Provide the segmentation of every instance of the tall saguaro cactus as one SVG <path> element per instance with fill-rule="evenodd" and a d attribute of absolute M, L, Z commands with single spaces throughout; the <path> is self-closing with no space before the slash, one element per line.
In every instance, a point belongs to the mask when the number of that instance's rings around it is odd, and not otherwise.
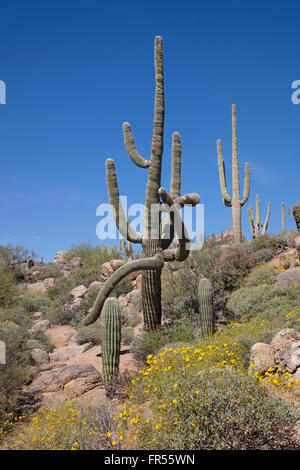
<path fill-rule="evenodd" d="M 283 201 L 281 204 L 282 220 L 282 233 L 285 233 L 286 232 L 285 221 L 285 205 Z"/>
<path fill-rule="evenodd" d="M 232 214 L 234 238 L 234 242 L 238 243 L 242 243 L 241 213 L 241 208 L 248 200 L 250 189 L 250 168 L 247 162 L 245 166 L 245 171 L 244 190 L 242 199 L 241 200 L 240 193 L 239 168 L 237 146 L 237 134 L 236 111 L 236 106 L 234 103 L 232 106 L 232 197 L 229 195 L 226 183 L 226 178 L 225 167 L 222 152 L 221 140 L 217 141 L 218 160 L 220 184 L 224 204 L 229 207 L 232 207 Z"/>
<path fill-rule="evenodd" d="M 138 166 L 148 170 L 148 178 L 146 190 L 144 225 L 144 233 L 140 234 L 135 231 L 125 216 L 120 200 L 115 167 L 113 159 L 106 159 L 106 177 L 109 196 L 111 204 L 114 210 L 115 222 L 122 236 L 131 242 L 141 244 L 145 258 L 132 261 L 119 268 L 103 285 L 89 314 L 84 320 L 84 324 L 89 324 L 93 322 L 99 317 L 105 300 L 112 290 L 125 276 L 137 270 L 143 270 L 142 283 L 142 296 L 145 330 L 152 330 L 161 324 L 161 272 L 165 261 L 183 261 L 189 256 L 189 238 L 185 227 L 178 210 L 188 204 L 193 206 L 199 203 L 200 199 L 199 195 L 195 193 L 180 196 L 181 176 L 181 147 L 180 136 L 178 132 L 173 133 L 172 142 L 171 195 L 161 186 L 161 172 L 163 148 L 164 124 L 164 78 L 162 38 L 158 35 L 155 39 L 154 57 L 156 86 L 155 92 L 153 134 L 150 159 L 148 160 L 141 156 L 136 147 L 129 123 L 125 122 L 123 126 L 124 143 L 131 160 Z M 169 212 L 168 218 L 168 224 L 155 224 L 153 220 L 153 207 L 158 207 L 160 212 Z M 174 237 L 176 231 L 179 244 L 178 249 L 169 249 L 170 245 Z"/>
<path fill-rule="evenodd" d="M 257 194 L 256 197 L 256 213 L 255 220 L 254 222 L 253 209 L 252 205 L 249 206 L 248 211 L 248 215 L 250 227 L 253 239 L 257 239 L 260 237 L 260 233 L 262 236 L 266 235 L 269 219 L 271 207 L 271 203 L 269 201 L 268 206 L 266 218 L 264 223 L 263 224 L 260 220 L 260 202 Z"/>
<path fill-rule="evenodd" d="M 207 337 L 213 333 L 215 328 L 215 318 L 213 304 L 213 288 L 211 282 L 207 278 L 203 278 L 199 283 L 198 290 L 198 299 L 200 319 L 201 333 L 203 337 Z"/>
<path fill-rule="evenodd" d="M 108 393 L 113 389 L 118 374 L 121 339 L 121 311 L 120 306 L 117 300 L 113 298 L 110 298 L 105 301 L 103 309 L 103 317 L 102 322 L 103 326 L 102 345 L 102 353 L 103 375 L 105 385 Z"/>

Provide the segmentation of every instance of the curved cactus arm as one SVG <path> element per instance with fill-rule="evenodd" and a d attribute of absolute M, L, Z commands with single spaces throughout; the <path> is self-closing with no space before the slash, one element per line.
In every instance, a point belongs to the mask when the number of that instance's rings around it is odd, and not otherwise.
<path fill-rule="evenodd" d="M 255 228 L 254 221 L 253 210 L 252 205 L 250 205 L 247 210 L 248 214 L 249 223 L 251 232 L 253 238 L 255 238 Z"/>
<path fill-rule="evenodd" d="M 144 258 L 132 261 L 122 266 L 113 273 L 107 280 L 103 285 L 100 290 L 93 306 L 90 310 L 88 315 L 83 321 L 83 325 L 88 325 L 96 321 L 100 315 L 105 301 L 112 291 L 122 279 L 131 273 L 135 271 L 142 270 L 154 270 L 159 271 L 163 268 L 164 262 L 163 256 L 161 254 L 157 254 L 150 258 Z"/>
<path fill-rule="evenodd" d="M 126 218 L 120 201 L 119 188 L 118 190 L 117 178 L 113 159 L 110 158 L 106 160 L 106 178 L 109 196 L 111 205 L 114 209 L 114 216 L 116 224 L 119 230 L 123 237 L 127 238 L 127 240 L 136 243 L 142 243 L 142 235 L 135 231 L 131 226 L 129 222 Z"/>
<path fill-rule="evenodd" d="M 159 188 L 159 194 L 164 203 L 168 205 L 174 218 L 174 229 L 178 236 L 179 247 L 175 250 L 163 250 L 163 256 L 165 261 L 184 261 L 188 256 L 190 251 L 188 246 L 190 241 L 185 225 L 179 212 L 177 204 L 175 204 L 172 198 L 169 194 L 164 188 Z"/>
<path fill-rule="evenodd" d="M 198 193 L 189 193 L 175 199 L 174 202 L 175 204 L 179 204 L 182 209 L 185 205 L 187 205 L 196 206 L 200 201 L 200 197 Z"/>
<path fill-rule="evenodd" d="M 124 122 L 122 126 L 124 139 L 124 143 L 128 153 L 133 162 L 139 167 L 146 168 L 148 168 L 150 164 L 150 160 L 145 160 L 139 153 L 136 148 L 130 125 L 128 122 Z"/>
<path fill-rule="evenodd" d="M 241 206 L 243 206 L 247 201 L 249 197 L 250 189 L 250 168 L 248 163 L 246 163 L 245 166 L 245 172 L 244 187 L 243 196 L 241 200 Z"/>
<path fill-rule="evenodd" d="M 262 228 L 262 235 L 266 235 L 267 230 L 269 221 L 270 214 L 271 208 L 271 204 L 269 201 L 268 206 L 266 218 L 264 224 Z"/>
<path fill-rule="evenodd" d="M 172 153 L 171 176 L 171 180 L 170 193 L 173 199 L 174 200 L 180 196 L 181 182 L 181 144 L 180 135 L 178 132 L 174 132 L 172 136 Z"/>
<path fill-rule="evenodd" d="M 221 140 L 217 140 L 218 161 L 219 173 L 220 186 L 222 195 L 223 201 L 225 205 L 230 207 L 232 202 L 232 199 L 229 194 L 227 190 L 226 181 L 226 177 L 225 166 L 222 153 L 222 149 Z"/>

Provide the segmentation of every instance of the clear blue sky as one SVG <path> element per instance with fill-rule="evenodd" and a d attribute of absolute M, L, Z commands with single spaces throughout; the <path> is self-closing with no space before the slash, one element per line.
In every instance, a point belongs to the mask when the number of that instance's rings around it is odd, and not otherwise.
<path fill-rule="evenodd" d="M 166 109 L 163 184 L 169 189 L 171 133 L 176 130 L 182 134 L 182 151 L 183 192 L 198 191 L 205 206 L 205 232 L 217 233 L 231 227 L 231 210 L 223 205 L 220 193 L 217 164 L 216 139 L 221 138 L 231 193 L 231 103 L 237 103 L 239 157 L 243 180 L 245 162 L 249 161 L 251 170 L 251 189 L 249 201 L 243 211 L 243 231 L 249 237 L 246 207 L 260 195 L 262 216 L 265 216 L 268 200 L 272 203 L 269 232 L 281 231 L 281 200 L 289 207 L 299 200 L 300 156 L 300 107 L 291 103 L 291 83 L 300 78 L 299 46 L 300 42 L 300 1 L 271 0 L 159 1 L 43 0 L 0 0 L 0 78 L 7 84 L 7 105 L 0 105 L 0 243 L 18 244 L 33 249 L 47 261 L 52 260 L 56 252 L 84 240 L 96 243 L 97 205 L 108 200 L 106 189 L 104 164 L 107 157 L 115 158 L 121 194 L 127 194 L 130 202 L 143 202 L 147 173 L 132 163 L 124 149 L 121 125 L 124 120 L 131 123 L 139 150 L 145 157 L 149 156 L 152 131 L 154 87 L 153 54 L 154 35 L 162 35 L 164 41 Z M 286 228 L 295 227 L 291 219 Z"/>

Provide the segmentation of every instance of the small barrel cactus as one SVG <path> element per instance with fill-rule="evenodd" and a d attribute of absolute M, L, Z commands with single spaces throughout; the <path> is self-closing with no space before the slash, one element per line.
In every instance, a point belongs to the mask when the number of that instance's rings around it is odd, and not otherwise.
<path fill-rule="evenodd" d="M 113 298 L 108 298 L 104 304 L 102 315 L 103 315 L 102 322 L 103 333 L 102 336 L 102 353 L 103 375 L 105 385 L 107 393 L 109 394 L 113 391 L 118 373 L 119 367 L 120 348 L 121 342 L 121 311 L 120 306 L 117 300 Z"/>
<path fill-rule="evenodd" d="M 201 333 L 203 337 L 211 335 L 214 331 L 215 327 L 215 318 L 213 304 L 213 290 L 211 282 L 207 278 L 203 278 L 199 283 L 198 290 L 198 297 L 200 320 Z"/>

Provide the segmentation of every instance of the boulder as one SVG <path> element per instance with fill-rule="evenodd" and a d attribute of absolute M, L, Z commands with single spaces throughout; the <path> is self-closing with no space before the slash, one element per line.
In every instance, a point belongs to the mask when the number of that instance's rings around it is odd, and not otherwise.
<path fill-rule="evenodd" d="M 39 320 L 35 322 L 30 330 L 27 330 L 32 334 L 37 332 L 38 331 L 44 331 L 48 328 L 49 324 L 49 321 L 47 320 Z"/>
<path fill-rule="evenodd" d="M 300 230 L 300 201 L 296 203 L 293 208 L 293 216 L 295 220 L 296 225 L 298 230 Z"/>
<path fill-rule="evenodd" d="M 65 251 L 58 251 L 55 256 L 53 262 L 57 264 L 63 264 L 65 263 L 64 259 L 65 255 L 69 252 Z"/>
<path fill-rule="evenodd" d="M 284 272 L 279 274 L 276 281 L 276 285 L 289 286 L 294 286 L 299 283 L 300 283 L 300 267 L 295 267 L 290 269 L 289 269 Z"/>
<path fill-rule="evenodd" d="M 294 329 L 290 328 L 286 328 L 279 331 L 273 338 L 270 344 L 273 350 L 276 364 L 277 363 L 279 363 L 280 359 L 280 351 L 286 348 L 289 344 L 294 342 L 300 340 L 300 334 Z"/>
<path fill-rule="evenodd" d="M 46 345 L 39 341 L 34 339 L 29 339 L 31 340 L 27 340 L 27 346 L 31 349 L 36 349 L 46 351 L 47 349 Z"/>
<path fill-rule="evenodd" d="M 126 307 L 128 304 L 127 296 L 125 294 L 121 294 L 117 299 L 117 300 L 119 303 L 121 307 Z"/>
<path fill-rule="evenodd" d="M 136 279 L 136 287 L 141 293 L 142 289 L 142 274 L 140 274 Z"/>
<path fill-rule="evenodd" d="M 225 245 L 225 246 L 234 244 L 234 236 L 233 227 L 231 227 L 231 228 L 214 237 L 215 241 L 221 243 L 221 245 Z M 242 242 L 247 242 L 247 239 L 243 233 L 242 236 Z"/>
<path fill-rule="evenodd" d="M 71 290 L 69 294 L 68 299 L 71 303 L 72 302 L 76 299 L 81 298 L 88 292 L 88 289 L 83 285 L 79 285 Z"/>
<path fill-rule="evenodd" d="M 299 366 L 300 368 L 300 340 L 288 344 L 284 349 L 280 350 L 279 357 L 279 363 L 283 368 L 286 372 L 294 373 Z"/>
<path fill-rule="evenodd" d="M 65 270 L 71 271 L 75 269 L 77 269 L 83 266 L 83 265 L 82 261 L 80 257 L 73 257 L 70 261 L 70 262 L 65 265 Z"/>
<path fill-rule="evenodd" d="M 128 278 L 132 280 L 136 280 L 138 276 L 142 274 L 142 271 L 140 270 L 136 271 L 135 271 L 129 274 L 128 277 Z"/>
<path fill-rule="evenodd" d="M 50 287 L 54 287 L 56 283 L 56 279 L 54 278 L 45 278 L 43 282 L 46 289 L 46 290 L 52 288 Z"/>
<path fill-rule="evenodd" d="M 100 266 L 100 270 L 101 274 L 105 279 L 109 277 L 114 271 L 112 267 L 110 262 L 105 262 Z"/>
<path fill-rule="evenodd" d="M 134 291 L 129 292 L 126 296 L 126 298 L 127 302 L 132 304 L 136 306 L 137 305 L 141 302 L 142 297 L 141 296 L 141 292 L 137 289 L 132 290 Z"/>
<path fill-rule="evenodd" d="M 72 357 L 83 353 L 91 347 L 92 345 L 91 343 L 87 343 L 82 345 L 79 345 L 75 343 L 72 343 L 64 347 L 60 348 L 59 348 L 53 351 L 53 352 L 49 354 L 50 360 L 52 362 L 61 362 L 69 360 Z"/>
<path fill-rule="evenodd" d="M 264 372 L 275 365 L 274 352 L 272 348 L 269 344 L 261 343 L 256 343 L 251 347 L 250 363 L 249 372 L 253 373 L 254 372 Z"/>
<path fill-rule="evenodd" d="M 295 245 L 297 252 L 298 259 L 300 262 L 300 236 L 297 236 L 295 239 Z"/>
<path fill-rule="evenodd" d="M 88 288 L 89 291 L 94 289 L 98 289 L 98 290 L 102 287 L 103 283 L 104 282 L 97 281 L 95 281 L 91 283 Z"/>
<path fill-rule="evenodd" d="M 41 365 L 49 362 L 49 358 L 47 353 L 45 350 L 41 349 L 34 348 L 31 352 L 31 358 L 36 365 Z"/>
<path fill-rule="evenodd" d="M 71 383 L 71 391 L 73 389 L 75 394 L 81 394 L 94 388 L 102 383 L 101 374 L 90 364 L 75 364 L 71 365 L 63 365 L 63 366 L 41 372 L 33 381 L 29 387 L 29 390 L 33 392 L 52 392 L 67 389 L 67 384 Z M 77 388 L 75 382 L 77 379 Z"/>
<path fill-rule="evenodd" d="M 114 259 L 116 260 L 111 260 L 110 263 L 113 270 L 114 271 L 118 270 L 117 269 L 125 264 L 125 260 L 124 260 Z"/>
<path fill-rule="evenodd" d="M 28 284 L 27 286 L 27 290 L 31 292 L 46 292 L 46 288 L 44 282 L 42 281 L 40 281 L 32 284 Z"/>
<path fill-rule="evenodd" d="M 295 387 L 293 387 L 293 392 L 296 396 L 300 396 L 300 369 L 299 367 L 293 376 L 293 379 L 298 381 L 298 384 L 295 384 Z"/>

